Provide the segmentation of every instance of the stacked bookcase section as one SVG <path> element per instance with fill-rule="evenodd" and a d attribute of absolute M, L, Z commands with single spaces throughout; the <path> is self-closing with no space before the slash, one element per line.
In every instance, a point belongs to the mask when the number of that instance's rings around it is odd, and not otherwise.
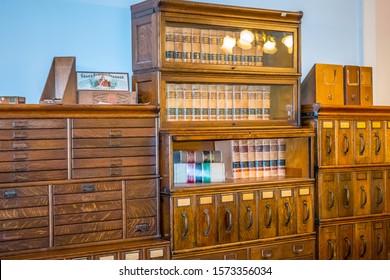
<path fill-rule="evenodd" d="M 314 131 L 300 128 L 300 28 L 302 12 L 277 11 L 185 1 L 148 0 L 132 6 L 133 87 L 137 89 L 140 102 L 160 105 L 159 133 L 160 177 L 162 237 L 170 241 L 172 259 L 313 259 L 315 255 L 314 207 L 312 154 Z"/>

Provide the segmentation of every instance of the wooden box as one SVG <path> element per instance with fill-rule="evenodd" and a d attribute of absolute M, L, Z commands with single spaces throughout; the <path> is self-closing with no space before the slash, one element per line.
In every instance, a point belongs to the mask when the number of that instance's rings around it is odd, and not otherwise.
<path fill-rule="evenodd" d="M 344 68 L 344 95 L 345 105 L 360 105 L 360 68 L 359 66 L 349 65 L 345 65 Z"/>
<path fill-rule="evenodd" d="M 329 105 L 344 105 L 344 84 L 343 67 L 342 65 L 324 64 L 315 64 L 309 72 L 306 77 L 302 83 L 301 92 L 301 104 L 308 104 L 319 103 Z"/>
<path fill-rule="evenodd" d="M 136 92 L 122 91 L 105 91 L 89 90 L 77 91 L 78 100 L 78 104 L 137 104 Z"/>

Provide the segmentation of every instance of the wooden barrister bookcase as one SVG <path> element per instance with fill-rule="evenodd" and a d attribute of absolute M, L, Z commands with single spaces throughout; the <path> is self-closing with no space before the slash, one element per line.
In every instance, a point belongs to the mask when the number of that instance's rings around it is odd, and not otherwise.
<path fill-rule="evenodd" d="M 303 107 L 303 123 L 314 128 L 316 132 L 316 154 L 315 158 L 317 186 L 316 205 L 317 237 L 318 258 L 339 260 L 348 259 L 389 259 L 389 235 L 390 209 L 389 205 L 390 197 L 390 108 L 377 106 L 363 108 L 359 106 L 330 106 L 316 104 Z"/>
<path fill-rule="evenodd" d="M 132 6 L 133 88 L 137 88 L 139 101 L 160 105 L 159 136 L 162 237 L 170 242 L 172 259 L 313 259 L 315 255 L 314 209 L 313 130 L 300 127 L 300 28 L 301 12 L 276 11 L 184 1 L 145 1 Z M 182 160 L 198 153 L 196 160 Z"/>

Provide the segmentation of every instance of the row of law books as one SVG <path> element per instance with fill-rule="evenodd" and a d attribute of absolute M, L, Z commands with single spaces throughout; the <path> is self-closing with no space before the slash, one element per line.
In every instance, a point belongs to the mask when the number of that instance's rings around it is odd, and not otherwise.
<path fill-rule="evenodd" d="M 284 138 L 278 138 L 274 139 L 253 139 L 233 140 L 215 141 L 215 149 L 221 151 L 223 155 L 223 160 L 226 167 L 226 178 L 236 179 L 253 178 L 263 178 L 281 176 L 286 176 L 286 142 Z"/>
<path fill-rule="evenodd" d="M 194 151 L 174 151 L 173 155 L 174 169 L 174 183 L 177 184 L 206 183 L 222 182 L 225 181 L 225 165 L 222 159 L 222 153 L 219 151 L 207 151 L 198 150 Z"/>
<path fill-rule="evenodd" d="M 26 98 L 21 96 L 0 96 L 0 104 L 26 104 Z"/>
<path fill-rule="evenodd" d="M 271 86 L 259 85 L 243 85 L 221 84 L 182 84 L 166 83 L 166 121 L 197 121 L 228 120 L 270 120 L 270 108 Z"/>
<path fill-rule="evenodd" d="M 249 47 L 242 48 L 235 44 L 229 49 L 223 48 L 224 39 L 227 35 L 238 42 L 240 37 L 240 32 L 211 29 L 166 26 L 165 47 L 165 60 L 168 62 L 195 63 L 216 64 L 236 65 L 257 66 L 262 66 L 263 48 L 264 43 L 262 36 L 254 34 L 255 40 L 251 43 Z"/>

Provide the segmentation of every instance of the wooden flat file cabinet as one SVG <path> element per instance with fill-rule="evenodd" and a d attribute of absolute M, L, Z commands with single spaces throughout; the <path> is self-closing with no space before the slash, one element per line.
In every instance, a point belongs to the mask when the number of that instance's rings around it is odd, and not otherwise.
<path fill-rule="evenodd" d="M 1 230 L 0 245 L 0 257 L 7 258 L 59 259 L 64 258 L 110 259 L 138 258 L 143 259 L 165 259 L 169 257 L 168 242 L 160 240 L 159 195 L 157 165 L 158 158 L 157 147 L 157 112 L 155 106 L 103 106 L 29 105 L 7 106 L 0 107 L 1 112 L 0 127 L 0 226 Z M 138 240 L 145 242 L 131 243 Z"/>
<path fill-rule="evenodd" d="M 316 175 L 317 183 L 316 212 L 318 247 L 318 258 L 323 259 L 389 259 L 389 250 L 390 194 L 390 108 L 377 106 L 365 108 L 354 106 L 328 106 L 317 104 L 303 107 L 303 123 L 316 128 Z"/>

